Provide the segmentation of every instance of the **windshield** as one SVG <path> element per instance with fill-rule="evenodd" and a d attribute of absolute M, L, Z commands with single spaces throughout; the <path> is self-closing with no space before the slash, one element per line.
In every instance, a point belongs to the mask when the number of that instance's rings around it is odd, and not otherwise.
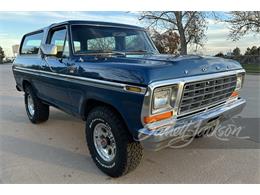
<path fill-rule="evenodd" d="M 89 54 L 108 53 L 112 53 L 116 54 L 121 52 L 127 55 L 145 54 L 158 53 L 153 44 L 148 36 L 145 31 L 141 30 L 121 28 L 117 27 L 92 26 L 85 25 L 72 25 L 71 30 L 72 28 L 72 44 L 74 48 L 74 54 Z"/>

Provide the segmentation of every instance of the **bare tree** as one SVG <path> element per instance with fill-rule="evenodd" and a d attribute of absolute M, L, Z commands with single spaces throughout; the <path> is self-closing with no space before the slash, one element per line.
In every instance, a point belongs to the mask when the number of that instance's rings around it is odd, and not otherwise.
<path fill-rule="evenodd" d="M 260 33 L 260 11 L 234 11 L 230 12 L 231 18 L 224 21 L 228 22 L 231 26 L 230 28 L 230 32 L 229 36 L 233 41 L 237 41 L 238 40 L 243 36 L 250 32 L 257 33 L 257 34 Z"/>
<path fill-rule="evenodd" d="M 187 54 L 187 45 L 190 44 L 194 44 L 202 46 L 203 42 L 203 38 L 205 37 L 205 31 L 207 26 L 206 24 L 205 15 L 203 12 L 193 11 L 146 11 L 141 13 L 139 20 L 144 20 L 148 23 L 148 27 L 153 27 L 157 28 L 158 27 L 165 30 L 172 30 L 177 32 L 180 37 L 181 48 L 181 52 L 179 52 L 183 55 Z"/>
<path fill-rule="evenodd" d="M 180 44 L 180 39 L 179 35 L 175 32 L 171 30 L 167 30 L 166 32 L 162 33 L 160 33 L 154 29 L 152 29 L 148 31 L 150 32 L 150 33 L 155 45 L 159 51 L 160 53 L 164 53 L 175 54 L 178 52 Z"/>
<path fill-rule="evenodd" d="M 109 37 L 105 38 L 99 38 L 93 39 L 88 41 L 88 46 L 89 50 L 112 50 L 114 48 L 115 44 L 115 42 L 113 38 L 112 37 Z"/>

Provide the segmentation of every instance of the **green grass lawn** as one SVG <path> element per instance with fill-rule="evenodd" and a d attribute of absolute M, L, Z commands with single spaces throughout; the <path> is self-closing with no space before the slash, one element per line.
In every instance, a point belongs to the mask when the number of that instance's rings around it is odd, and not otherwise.
<path fill-rule="evenodd" d="M 252 64 L 244 64 L 242 65 L 244 69 L 245 69 L 247 73 L 260 73 L 260 65 Z"/>

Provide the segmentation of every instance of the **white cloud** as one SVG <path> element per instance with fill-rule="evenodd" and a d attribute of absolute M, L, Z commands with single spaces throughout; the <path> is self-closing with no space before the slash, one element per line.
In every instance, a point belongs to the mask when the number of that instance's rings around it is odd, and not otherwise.
<path fill-rule="evenodd" d="M 17 19 L 17 17 L 20 17 L 20 19 L 25 21 L 27 20 L 35 22 L 38 21 L 39 16 L 45 20 L 42 21 L 46 22 L 46 21 L 50 22 L 55 21 L 76 20 L 91 20 L 98 21 L 117 22 L 131 24 L 139 24 L 139 20 L 133 16 L 135 15 L 130 12 L 125 12 L 125 14 L 119 15 L 113 15 L 115 14 L 107 15 L 97 14 L 97 12 L 80 12 L 76 11 L 58 12 L 54 12 L 49 11 L 45 12 L 8 12 L 4 14 L 0 14 L 0 19 L 8 20 L 13 19 Z"/>
<path fill-rule="evenodd" d="M 0 38 L 3 38 L 8 36 L 8 34 L 6 33 L 0 33 Z"/>
<path fill-rule="evenodd" d="M 31 16 L 33 12 L 2 12 L 0 15 L 0 20 L 5 20 L 14 19 L 16 18 L 17 20 L 17 17 L 26 17 Z"/>

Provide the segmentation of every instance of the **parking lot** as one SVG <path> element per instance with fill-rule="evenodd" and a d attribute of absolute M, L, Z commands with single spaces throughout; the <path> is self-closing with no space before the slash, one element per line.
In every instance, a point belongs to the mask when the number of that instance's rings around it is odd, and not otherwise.
<path fill-rule="evenodd" d="M 49 120 L 45 123 L 38 125 L 31 124 L 27 118 L 24 107 L 23 93 L 16 91 L 14 79 L 11 70 L 11 65 L 0 65 L 0 183 L 260 183 L 260 149 L 254 148 L 224 148 L 204 147 L 208 145 L 220 144 L 218 140 L 211 138 L 196 139 L 188 148 L 180 149 L 167 149 L 157 152 L 145 151 L 143 159 L 139 167 L 134 171 L 127 175 L 117 179 L 110 178 L 101 172 L 92 161 L 85 142 L 84 127 L 84 122 L 52 107 Z M 247 98 L 247 106 L 240 115 L 243 118 L 260 118 L 260 75 L 247 75 L 245 84 L 240 96 Z M 252 140 L 240 140 L 243 142 L 258 144 L 259 136 Z M 253 129 L 248 129 L 248 132 L 259 132 L 259 125 Z"/>

